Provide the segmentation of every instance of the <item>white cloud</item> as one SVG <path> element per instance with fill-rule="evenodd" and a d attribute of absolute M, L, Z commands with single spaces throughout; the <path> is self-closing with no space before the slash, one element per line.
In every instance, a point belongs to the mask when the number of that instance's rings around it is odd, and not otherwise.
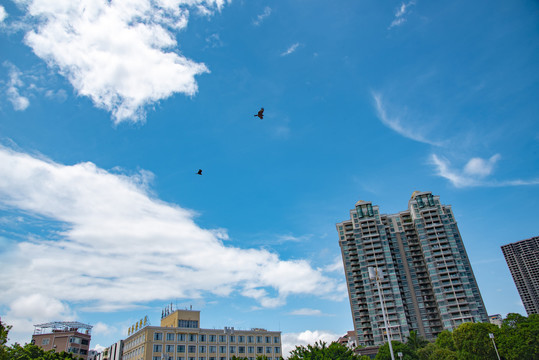
<path fill-rule="evenodd" d="M 90 97 L 96 106 L 111 112 L 115 122 L 144 120 L 145 108 L 176 93 L 181 93 L 191 96 L 199 90 L 194 76 L 210 71 L 204 64 L 190 60 L 179 52 L 174 32 L 187 27 L 190 6 L 196 8 L 200 14 L 208 14 L 221 9 L 226 0 L 135 0 L 123 1 L 119 0 L 105 1 L 83 0 L 64 1 L 50 0 L 16 0 L 28 10 L 28 15 L 35 20 L 33 27 L 25 36 L 25 41 L 37 55 L 67 78 L 79 94 Z"/>
<path fill-rule="evenodd" d="M 490 175 L 496 162 L 500 159 L 500 155 L 495 153 L 490 159 L 486 160 L 479 158 L 473 158 L 468 161 L 464 168 L 464 172 L 472 176 L 477 176 L 482 177 Z"/>
<path fill-rule="evenodd" d="M 257 26 L 261 24 L 265 19 L 271 15 L 272 10 L 270 7 L 266 6 L 264 9 L 263 13 L 258 15 L 256 19 L 253 22 L 254 25 Z"/>
<path fill-rule="evenodd" d="M 539 179 L 527 180 L 506 180 L 502 181 L 492 180 L 484 180 L 483 178 L 492 174 L 493 166 L 500 157 L 499 153 L 486 160 L 479 158 L 473 158 L 469 160 L 462 171 L 453 169 L 448 159 L 439 157 L 435 154 L 431 154 L 430 161 L 436 168 L 437 175 L 447 179 L 456 187 L 460 188 L 465 187 L 473 187 L 480 186 L 491 187 L 514 186 L 535 185 L 539 184 Z"/>
<path fill-rule="evenodd" d="M 412 140 L 428 144 L 435 146 L 441 146 L 443 143 L 428 139 L 416 129 L 410 129 L 403 126 L 399 117 L 392 117 L 388 115 L 385 107 L 382 101 L 382 96 L 378 93 L 372 91 L 372 96 L 374 100 L 378 118 L 383 124 L 392 130 L 403 136 Z"/>
<path fill-rule="evenodd" d="M 401 3 L 400 7 L 396 10 L 394 19 L 390 25 L 389 28 L 390 29 L 394 27 L 399 26 L 406 22 L 406 18 L 405 15 L 409 12 L 409 8 L 414 5 L 415 5 L 415 1 L 411 1 L 407 3 Z"/>
<path fill-rule="evenodd" d="M 300 333 L 282 333 L 283 354 L 286 359 L 289 355 L 290 351 L 294 350 L 297 346 L 301 346 L 314 345 L 317 341 L 321 341 L 329 344 L 330 343 L 337 340 L 341 335 L 321 330 L 307 330 Z"/>
<path fill-rule="evenodd" d="M 331 298 L 340 291 L 340 285 L 304 260 L 281 260 L 277 254 L 261 249 L 245 249 L 224 245 L 223 241 L 227 236 L 222 229 L 216 231 L 199 228 L 193 221 L 194 213 L 152 197 L 147 175 L 133 176 L 110 173 L 88 162 L 67 166 L 2 147 L 0 147 L 0 205 L 55 222 L 60 229 L 51 232 L 50 236 L 34 234 L 24 241 L 14 242 L 0 254 L 2 269 L 0 276 L 1 305 L 8 306 L 13 314 L 20 314 L 14 304 L 32 294 L 54 299 L 59 305 L 77 301 L 81 309 L 102 311 L 124 309 L 152 301 L 176 298 L 198 298 L 209 292 L 221 297 L 236 294 L 254 299 L 263 307 L 274 307 L 283 304 L 288 296 L 295 294 L 311 294 Z"/>
<path fill-rule="evenodd" d="M 296 50 L 300 44 L 299 43 L 295 43 L 289 47 L 285 52 L 281 53 L 281 56 L 286 56 L 291 54 L 296 51 Z"/>
<path fill-rule="evenodd" d="M 7 12 L 6 12 L 4 7 L 0 5 L 0 22 L 2 22 L 6 19 L 8 15 Z"/>
<path fill-rule="evenodd" d="M 102 322 L 97 322 L 94 326 L 93 324 L 92 333 L 94 335 L 99 335 L 103 334 L 104 335 L 108 335 L 114 333 L 115 333 L 119 330 L 116 327 L 108 325 Z"/>
<path fill-rule="evenodd" d="M 101 352 L 107 348 L 108 347 L 103 346 L 99 344 L 96 344 L 93 348 L 93 350 L 96 350 L 97 352 Z"/>
<path fill-rule="evenodd" d="M 21 294 L 12 300 L 9 304 L 3 302 L 9 299 L 1 299 L 0 304 L 8 306 L 9 310 L 3 318 L 6 322 L 13 326 L 10 332 L 10 343 L 17 342 L 23 344 L 29 342 L 28 334 L 33 332 L 34 325 L 51 321 L 56 321 L 60 319 L 63 321 L 74 320 L 76 316 L 67 304 L 57 299 L 52 295 L 45 295 L 41 293 L 29 293 Z M 0 291 L 4 292 L 4 287 L 0 284 Z M 11 275 L 19 278 L 16 273 Z M 26 284 L 23 281 L 20 285 Z"/>
<path fill-rule="evenodd" d="M 321 310 L 315 309 L 301 308 L 303 309 L 298 309 L 293 311 L 289 313 L 290 315 L 305 316 L 321 316 L 322 314 Z"/>
<path fill-rule="evenodd" d="M 13 108 L 17 111 L 24 111 L 30 104 L 29 99 L 26 97 L 20 94 L 19 88 L 25 85 L 21 79 L 22 72 L 12 64 L 8 62 L 4 62 L 4 66 L 9 67 L 9 79 L 6 91 L 7 95 L 7 99 L 12 103 Z"/>
<path fill-rule="evenodd" d="M 339 272 L 344 274 L 344 268 L 343 261 L 341 256 L 337 256 L 334 260 L 335 261 L 331 264 L 325 267 L 324 270 L 328 272 Z"/>

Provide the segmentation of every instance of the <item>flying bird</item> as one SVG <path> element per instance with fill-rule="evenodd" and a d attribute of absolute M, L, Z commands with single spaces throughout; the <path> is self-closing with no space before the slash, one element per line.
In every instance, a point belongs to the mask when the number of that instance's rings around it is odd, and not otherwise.
<path fill-rule="evenodd" d="M 258 117 L 261 119 L 263 119 L 263 116 L 264 108 L 261 108 L 256 115 L 253 116 Z"/>
<path fill-rule="evenodd" d="M 202 175 L 202 169 L 199 169 L 197 173 L 197 175 Z"/>

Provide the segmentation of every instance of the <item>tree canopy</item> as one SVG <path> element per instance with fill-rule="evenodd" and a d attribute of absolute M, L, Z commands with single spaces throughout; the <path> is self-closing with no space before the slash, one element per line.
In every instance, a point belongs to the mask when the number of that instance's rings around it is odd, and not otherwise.
<path fill-rule="evenodd" d="M 316 342 L 315 345 L 298 346 L 293 350 L 287 360 L 357 360 L 368 359 L 368 357 L 361 357 L 355 354 L 354 351 L 345 346 L 338 343 L 334 342 L 327 346 L 325 342 Z"/>

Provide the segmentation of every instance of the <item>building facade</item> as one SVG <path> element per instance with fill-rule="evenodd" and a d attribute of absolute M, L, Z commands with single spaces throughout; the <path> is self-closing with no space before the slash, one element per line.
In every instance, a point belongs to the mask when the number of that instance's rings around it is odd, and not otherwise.
<path fill-rule="evenodd" d="M 45 351 L 54 350 L 58 352 L 64 351 L 72 354 L 77 358 L 81 358 L 87 360 L 90 344 L 92 326 L 76 322 L 71 321 L 69 322 L 53 322 L 44 324 L 34 325 L 34 333 L 32 336 L 32 343 L 40 347 Z"/>
<path fill-rule="evenodd" d="M 129 335 L 124 341 L 122 360 L 230 360 L 233 356 L 253 360 L 260 356 L 265 356 L 270 360 L 279 360 L 282 356 L 281 331 L 268 331 L 264 329 L 236 330 L 232 327 L 226 327 L 222 329 L 204 329 L 200 327 L 200 311 L 192 310 L 177 310 L 164 313 L 160 326 L 147 326 L 139 328 Z"/>
<path fill-rule="evenodd" d="M 371 346 L 386 343 L 385 329 L 380 298 L 381 294 L 388 321 L 389 332 L 393 340 L 404 341 L 412 329 L 427 339 L 434 339 L 443 329 L 453 330 L 464 322 L 488 322 L 488 316 L 461 237 L 451 207 L 440 202 L 439 196 L 435 196 L 430 192 L 415 191 L 408 203 L 408 209 L 396 214 L 381 214 L 378 206 L 366 201 L 358 201 L 350 213 L 350 219 L 336 224 L 343 260 L 354 326 L 357 336 L 358 345 Z M 369 275 L 369 268 L 376 269 L 383 275 L 380 280 L 380 294 L 376 283 Z"/>
<path fill-rule="evenodd" d="M 539 314 L 539 237 L 532 237 L 532 238 L 505 245 L 501 247 L 503 253 L 524 306 L 528 315 L 535 314 Z"/>

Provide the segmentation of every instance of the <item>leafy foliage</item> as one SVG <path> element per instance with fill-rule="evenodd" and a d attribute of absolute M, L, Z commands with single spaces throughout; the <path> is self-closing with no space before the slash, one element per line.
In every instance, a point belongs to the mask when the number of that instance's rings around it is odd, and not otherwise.
<path fill-rule="evenodd" d="M 420 349 L 424 347 L 428 344 L 428 341 L 419 335 L 418 336 L 417 332 L 412 330 L 407 338 L 406 344 L 411 350 L 415 352 Z"/>
<path fill-rule="evenodd" d="M 539 359 L 539 314 L 533 314 L 526 318 L 522 315 L 511 313 L 504 319 L 499 337 L 495 339 L 498 346 L 500 355 L 509 360 L 528 360 Z"/>
<path fill-rule="evenodd" d="M 338 360 L 361 360 L 362 357 L 360 357 L 347 347 L 338 343 L 334 342 L 327 346 L 325 342 L 316 342 L 315 345 L 297 346 L 291 353 L 288 360 Z"/>
<path fill-rule="evenodd" d="M 499 329 L 496 325 L 488 323 L 464 323 L 453 331 L 453 338 L 459 359 L 466 360 L 497 359 L 497 357 L 493 343 L 489 336 L 489 333 L 499 334 Z"/>
<path fill-rule="evenodd" d="M 397 355 L 400 351 L 403 355 L 402 360 L 414 360 L 419 359 L 415 351 L 411 349 L 408 345 L 398 341 L 392 341 L 391 344 L 392 344 L 393 352 L 395 359 L 398 359 Z M 388 343 L 381 346 L 374 360 L 391 360 L 391 356 L 389 347 Z"/>

